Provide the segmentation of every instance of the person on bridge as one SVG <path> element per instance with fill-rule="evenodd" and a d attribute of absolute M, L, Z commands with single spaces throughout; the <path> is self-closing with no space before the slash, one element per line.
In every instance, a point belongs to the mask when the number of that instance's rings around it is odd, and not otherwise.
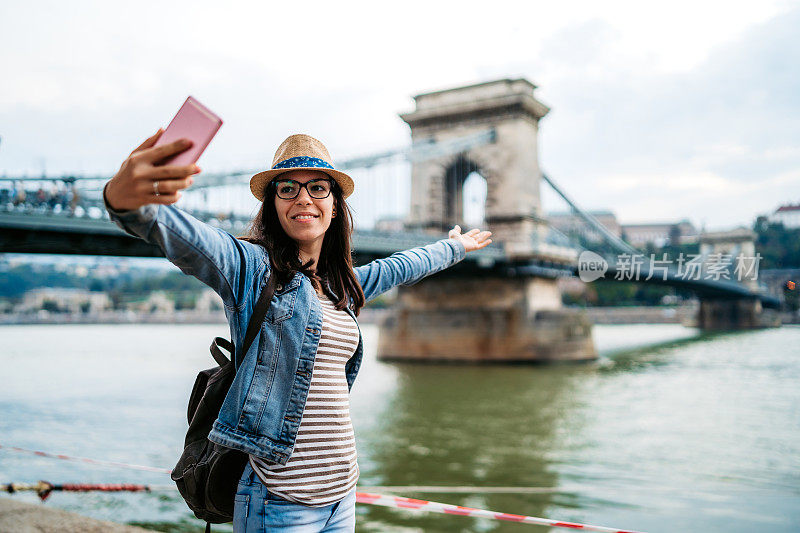
<path fill-rule="evenodd" d="M 333 167 L 327 149 L 319 140 L 304 134 L 291 135 L 279 147 L 270 168 L 251 177 L 250 189 L 261 205 L 245 236 L 237 237 L 201 221 L 174 206 L 200 169 L 196 166 L 157 165 L 160 160 L 189 148 L 191 141 L 181 140 L 155 147 L 161 130 L 134 150 L 103 189 L 104 203 L 112 220 L 126 232 L 159 246 L 168 260 L 214 289 L 222 299 L 236 350 L 236 376 L 208 438 L 218 444 L 243 451 L 250 456 L 240 480 L 234 508 L 234 531 L 308 531 L 352 532 L 355 528 L 355 489 L 359 474 L 349 406 L 349 393 L 362 362 L 363 344 L 357 317 L 367 301 L 398 285 L 409 285 L 460 262 L 468 252 L 489 246 L 491 232 L 474 229 L 462 234 L 457 224 L 444 239 L 354 267 L 351 258 L 352 214 L 346 200 L 354 191 L 353 179 Z M 254 305 L 271 274 L 276 276 L 275 293 L 258 338 L 245 355 L 239 353 Z"/>

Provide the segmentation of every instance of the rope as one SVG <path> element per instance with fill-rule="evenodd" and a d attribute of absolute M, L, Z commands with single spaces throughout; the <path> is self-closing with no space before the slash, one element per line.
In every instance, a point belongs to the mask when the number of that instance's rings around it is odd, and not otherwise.
<path fill-rule="evenodd" d="M 145 485 L 129 484 L 53 484 L 43 480 L 33 484 L 20 483 L 0 484 L 0 491 L 10 493 L 26 491 L 35 491 L 42 501 L 45 501 L 53 491 L 76 492 L 102 491 L 105 492 L 149 492 L 151 488 Z"/>

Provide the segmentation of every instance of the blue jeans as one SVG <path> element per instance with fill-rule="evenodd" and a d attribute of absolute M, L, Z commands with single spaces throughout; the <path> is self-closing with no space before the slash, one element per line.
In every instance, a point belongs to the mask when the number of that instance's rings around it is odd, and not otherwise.
<path fill-rule="evenodd" d="M 355 488 L 339 502 L 320 507 L 313 507 L 289 501 L 269 492 L 257 476 L 248 461 L 239 483 L 234 505 L 233 528 L 234 533 L 249 533 L 278 531 L 286 533 L 315 533 L 319 532 L 342 533 L 353 533 L 355 529 L 355 514 L 356 492 Z"/>

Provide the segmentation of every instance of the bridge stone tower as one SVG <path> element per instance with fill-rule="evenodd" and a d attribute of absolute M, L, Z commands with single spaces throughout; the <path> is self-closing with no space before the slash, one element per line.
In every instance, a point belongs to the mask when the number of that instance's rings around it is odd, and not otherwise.
<path fill-rule="evenodd" d="M 411 127 L 412 143 L 432 142 L 443 143 L 490 130 L 494 130 L 495 142 L 471 147 L 460 153 L 431 158 L 412 164 L 411 209 L 406 225 L 410 229 L 442 233 L 457 224 L 466 232 L 463 209 L 463 185 L 468 175 L 477 171 L 486 181 L 485 228 L 493 232 L 493 242 L 502 241 L 509 257 L 532 257 L 537 243 L 543 242 L 544 232 L 540 201 L 540 172 L 538 160 L 538 122 L 550 109 L 534 97 L 535 85 L 524 79 L 504 79 L 469 86 L 416 95 L 416 110 L 400 116 Z"/>
<path fill-rule="evenodd" d="M 493 142 L 472 143 L 456 154 L 439 155 L 412 163 L 411 205 L 405 228 L 441 236 L 458 223 L 465 232 L 475 226 L 466 224 L 464 209 L 464 183 L 475 171 L 487 181 L 483 223 L 478 227 L 492 231 L 493 245 L 503 245 L 507 262 L 575 264 L 576 252 L 545 242 L 547 227 L 543 221 L 539 194 L 541 174 L 538 161 L 538 123 L 550 110 L 533 96 L 535 85 L 524 79 L 503 79 L 469 86 L 417 95 L 415 111 L 400 116 L 409 124 L 413 143 L 449 144 L 459 139 L 480 137 L 483 132 L 492 132 Z M 582 313 L 563 308 L 555 279 L 531 274 L 511 278 L 501 273 L 471 269 L 454 274 L 447 271 L 408 287 L 400 286 L 392 315 L 382 324 L 378 349 L 379 359 L 478 362 L 584 360 L 596 358 L 590 323 Z"/>

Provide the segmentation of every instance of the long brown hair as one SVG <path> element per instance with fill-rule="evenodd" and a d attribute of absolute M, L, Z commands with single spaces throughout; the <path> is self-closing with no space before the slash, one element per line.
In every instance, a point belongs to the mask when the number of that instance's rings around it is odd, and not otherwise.
<path fill-rule="evenodd" d="M 277 283 L 288 283 L 298 271 L 323 286 L 322 276 L 327 277 L 332 290 L 338 299 L 335 303 L 336 309 L 342 310 L 349 305 L 357 317 L 365 303 L 363 291 L 356 279 L 353 269 L 351 246 L 351 236 L 354 228 L 351 210 L 343 197 L 340 186 L 332 179 L 332 193 L 334 197 L 334 209 L 336 214 L 325 234 L 316 270 L 312 269 L 313 259 L 301 265 L 298 243 L 286 234 L 279 220 L 275 207 L 276 188 L 274 178 L 265 187 L 264 199 L 258 212 L 249 225 L 246 234 L 238 238 L 246 241 L 263 246 L 267 251 Z"/>

